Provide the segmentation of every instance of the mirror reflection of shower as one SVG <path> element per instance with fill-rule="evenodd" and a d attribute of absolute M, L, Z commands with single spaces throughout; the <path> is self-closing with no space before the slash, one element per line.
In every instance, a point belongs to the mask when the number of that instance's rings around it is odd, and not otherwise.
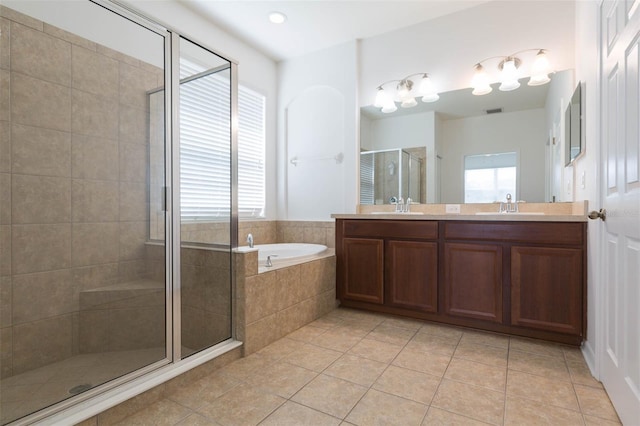
<path fill-rule="evenodd" d="M 360 204 L 388 204 L 392 197 L 405 199 L 410 198 L 417 203 L 424 203 L 426 196 L 426 188 L 424 164 L 424 159 L 426 151 L 423 147 L 413 149 L 396 149 L 360 152 Z"/>

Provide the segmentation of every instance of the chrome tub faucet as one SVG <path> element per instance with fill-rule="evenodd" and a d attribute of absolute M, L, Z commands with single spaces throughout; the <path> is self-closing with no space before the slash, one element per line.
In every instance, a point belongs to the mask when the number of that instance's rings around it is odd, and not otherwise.
<path fill-rule="evenodd" d="M 253 248 L 254 246 L 254 242 L 253 237 L 251 233 L 249 233 L 247 237 L 246 243 L 247 242 L 250 248 Z"/>

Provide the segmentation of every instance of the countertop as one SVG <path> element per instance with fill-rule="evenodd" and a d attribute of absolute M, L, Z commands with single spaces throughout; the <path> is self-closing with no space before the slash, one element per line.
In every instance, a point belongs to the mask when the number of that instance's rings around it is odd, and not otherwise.
<path fill-rule="evenodd" d="M 587 222 L 588 205 L 586 201 L 576 201 L 578 202 L 554 203 L 519 203 L 519 213 L 498 213 L 499 205 L 495 203 L 473 204 L 415 204 L 411 206 L 411 213 L 394 213 L 395 206 L 389 205 L 358 205 L 355 214 L 334 214 L 330 217 L 337 219 L 401 220 L 439 220 L 472 221 L 546 222 Z M 445 213 L 453 209 L 460 213 Z"/>

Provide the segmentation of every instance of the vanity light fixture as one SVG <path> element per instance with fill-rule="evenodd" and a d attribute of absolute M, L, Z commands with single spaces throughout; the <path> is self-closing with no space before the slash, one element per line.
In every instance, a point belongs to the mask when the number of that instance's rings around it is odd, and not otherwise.
<path fill-rule="evenodd" d="M 515 55 L 531 51 L 538 51 L 531 69 L 531 75 L 528 84 L 530 86 L 536 86 L 545 84 L 549 82 L 550 65 L 546 53 L 546 49 L 526 49 L 507 56 L 500 56 L 487 58 L 475 64 L 474 68 L 475 72 L 471 84 L 473 88 L 472 94 L 477 95 L 482 95 L 490 93 L 492 91 L 487 74 L 482 64 L 486 61 L 493 59 L 500 59 L 498 66 L 500 73 L 500 83 L 499 90 L 504 91 L 511 91 L 520 87 L 519 79 L 519 69 L 522 64 L 522 60 Z"/>
<path fill-rule="evenodd" d="M 408 76 L 400 80 L 392 80 L 385 82 L 378 86 L 376 97 L 374 104 L 376 107 L 381 108 L 382 113 L 391 113 L 397 110 L 396 102 L 399 102 L 402 108 L 411 108 L 418 104 L 416 98 L 421 97 L 422 102 L 434 102 L 438 100 L 439 96 L 428 74 L 426 73 L 416 73 Z M 384 89 L 384 86 L 392 83 L 397 83 L 395 86 L 395 91 L 391 88 Z M 417 84 L 411 77 L 423 76 Z"/>

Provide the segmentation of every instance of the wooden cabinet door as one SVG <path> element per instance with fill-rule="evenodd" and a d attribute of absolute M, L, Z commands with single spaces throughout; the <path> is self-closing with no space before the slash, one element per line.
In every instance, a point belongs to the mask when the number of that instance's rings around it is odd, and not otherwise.
<path fill-rule="evenodd" d="M 472 318 L 501 323 L 503 318 L 502 311 L 502 289 L 503 285 L 502 252 L 502 247 L 498 245 L 451 243 L 445 243 L 443 264 L 444 268 L 444 304 L 446 314 L 459 317 Z"/>
<path fill-rule="evenodd" d="M 399 241 L 387 241 L 385 256 L 386 266 L 386 305 L 394 306 L 435 313 L 437 309 L 437 290 L 438 264 L 437 257 L 438 249 L 437 242 Z"/>
<path fill-rule="evenodd" d="M 579 249 L 535 247 L 511 247 L 511 321 L 513 325 L 578 335 L 582 335 L 583 251 Z"/>
<path fill-rule="evenodd" d="M 381 304 L 384 302 L 383 293 L 384 266 L 383 261 L 383 255 L 384 241 L 380 239 L 344 238 L 342 243 L 343 254 L 344 258 L 343 263 L 343 287 L 342 298 L 353 300 Z"/>

